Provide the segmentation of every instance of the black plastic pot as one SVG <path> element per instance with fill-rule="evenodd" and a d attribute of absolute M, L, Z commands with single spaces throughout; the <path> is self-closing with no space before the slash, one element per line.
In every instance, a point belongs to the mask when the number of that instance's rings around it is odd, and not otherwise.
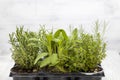
<path fill-rule="evenodd" d="M 13 80 L 39 80 L 38 73 L 20 73 L 12 72 L 11 70 L 10 75 L 10 77 L 13 77 Z"/>
<path fill-rule="evenodd" d="M 101 80 L 102 78 L 103 76 L 104 78 L 104 72 L 102 71 L 95 73 L 85 73 L 81 72 L 77 73 L 51 73 L 40 71 L 42 72 L 36 73 L 20 73 L 12 72 L 11 70 L 10 75 L 10 77 L 13 77 L 13 80 Z"/>

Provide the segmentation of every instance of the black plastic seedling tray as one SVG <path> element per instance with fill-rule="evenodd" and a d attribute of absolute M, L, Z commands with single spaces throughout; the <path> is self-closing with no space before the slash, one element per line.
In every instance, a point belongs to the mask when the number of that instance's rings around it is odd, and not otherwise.
<path fill-rule="evenodd" d="M 13 77 L 13 80 L 101 80 L 102 78 L 103 76 L 104 78 L 104 73 L 102 70 L 101 72 L 90 75 L 84 74 L 80 72 L 78 73 L 51 73 L 45 72 L 31 73 L 16 73 L 11 71 L 10 73 L 10 77 Z"/>
<path fill-rule="evenodd" d="M 12 72 L 11 70 L 10 75 L 10 77 L 13 77 L 13 80 L 39 80 L 38 73 L 20 73 Z"/>

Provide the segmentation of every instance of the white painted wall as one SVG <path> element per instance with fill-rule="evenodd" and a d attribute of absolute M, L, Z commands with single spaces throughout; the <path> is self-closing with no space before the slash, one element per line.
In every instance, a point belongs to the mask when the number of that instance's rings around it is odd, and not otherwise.
<path fill-rule="evenodd" d="M 97 20 L 104 21 L 104 20 L 109 24 L 108 33 L 107 32 L 108 39 L 116 39 L 120 38 L 119 35 L 119 29 L 120 5 L 120 1 L 118 0 L 79 0 L 40 0 L 4 0 L 0 0 L 0 33 L 4 35 L 7 35 L 9 31 L 10 32 L 15 30 L 16 25 L 26 25 L 26 27 L 30 26 L 33 27 L 37 27 L 40 25 L 38 24 L 43 24 L 52 25 L 56 27 L 59 27 L 66 28 L 62 25 L 70 25 L 68 24 L 78 25 L 82 24 L 84 25 L 88 25 L 90 26 L 85 26 L 86 28 L 90 27 L 93 23 L 93 22 Z M 6 30 L 7 32 L 7 33 L 5 32 Z"/>

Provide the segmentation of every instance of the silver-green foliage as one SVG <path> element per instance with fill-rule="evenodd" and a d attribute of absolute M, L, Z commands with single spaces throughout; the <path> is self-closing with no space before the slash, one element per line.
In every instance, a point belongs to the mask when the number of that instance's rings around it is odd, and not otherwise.
<path fill-rule="evenodd" d="M 12 53 L 12 57 L 14 60 L 16 65 L 20 65 L 18 66 L 22 69 L 34 69 L 32 68 L 36 67 L 38 66 L 34 66 L 34 61 L 36 57 L 38 52 L 39 52 L 39 48 L 38 47 L 28 46 L 29 43 L 33 44 L 28 40 L 31 38 L 36 38 L 39 36 L 35 33 L 37 32 L 27 31 L 29 30 L 25 31 L 23 27 L 19 27 L 21 28 L 16 28 L 16 32 L 14 34 L 14 32 L 11 34 L 9 34 L 10 40 L 9 41 L 12 46 L 12 48 L 11 48 L 13 55 Z"/>
<path fill-rule="evenodd" d="M 106 56 L 105 51 L 106 53 L 106 44 L 103 40 L 99 31 L 99 26 L 97 21 L 95 25 L 95 30 L 94 34 L 85 33 L 82 29 L 82 27 L 79 31 L 76 27 L 74 30 L 73 29 L 70 35 L 69 40 L 67 41 L 65 46 L 68 51 L 67 50 L 67 55 L 63 55 L 65 56 L 61 59 L 60 63 L 61 62 L 59 65 L 61 66 L 65 66 L 63 68 L 66 70 L 64 71 L 71 72 L 82 71 L 86 71 L 86 72 L 91 70 L 92 69 L 93 69 L 98 66 L 105 57 Z"/>

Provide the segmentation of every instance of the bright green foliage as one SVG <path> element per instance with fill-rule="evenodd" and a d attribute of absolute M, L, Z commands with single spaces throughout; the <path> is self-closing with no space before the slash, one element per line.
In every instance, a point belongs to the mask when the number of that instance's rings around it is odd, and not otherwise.
<path fill-rule="evenodd" d="M 64 45 L 62 44 L 66 44 L 63 42 L 68 39 L 68 37 L 65 31 L 61 29 L 57 30 L 54 35 L 53 33 L 52 35 L 52 32 L 46 33 L 45 31 L 44 38 L 39 39 L 35 39 L 34 37 L 34 39 L 32 38 L 29 40 L 41 42 L 39 43 L 41 44 L 47 49 L 42 53 L 38 55 L 38 56 L 35 61 L 35 64 L 37 64 L 37 62 L 40 62 L 40 66 L 41 68 L 47 66 L 47 65 L 51 66 L 55 66 L 59 61 L 59 60 L 62 56 L 64 50 L 62 49 L 64 49 Z M 45 53 L 46 51 L 48 54 L 47 58 L 46 56 L 45 58 L 43 53 Z M 39 59 L 44 58 L 42 61 Z M 40 48 L 41 46 L 38 45 Z M 36 46 L 38 44 L 34 45 Z"/>
<path fill-rule="evenodd" d="M 52 54 L 52 55 L 46 58 L 40 63 L 40 67 L 43 67 L 48 65 L 53 66 L 54 66 L 58 63 L 58 59 L 57 54 Z"/>
<path fill-rule="evenodd" d="M 25 69 L 33 69 L 31 68 L 36 67 L 38 66 L 34 66 L 34 61 L 36 57 L 38 52 L 39 52 L 39 48 L 38 47 L 28 46 L 29 42 L 30 44 L 29 39 L 32 38 L 37 38 L 38 36 L 35 32 L 29 31 L 25 31 L 24 32 L 23 27 L 19 27 L 21 28 L 17 28 L 15 33 L 9 34 L 10 40 L 9 41 L 12 46 L 12 48 L 11 49 L 13 54 L 12 55 L 13 60 L 14 58 L 15 64 L 19 65 L 20 68 Z M 36 42 L 35 42 L 36 44 L 38 43 Z"/>
<path fill-rule="evenodd" d="M 63 29 L 59 29 L 54 33 L 53 34 L 53 30 L 49 31 L 44 28 L 46 27 L 41 27 L 38 33 L 33 32 L 29 31 L 24 31 L 23 28 L 17 28 L 16 33 L 12 33 L 10 36 L 10 43 L 12 44 L 13 58 L 14 59 L 16 64 L 20 65 L 20 67 L 28 69 L 30 69 L 34 67 L 41 68 L 48 67 L 46 68 L 54 67 L 55 69 L 55 71 L 67 72 L 71 72 L 84 71 L 86 72 L 90 70 L 90 69 L 94 69 L 97 65 L 101 64 L 101 61 L 105 58 L 106 54 L 105 55 L 106 49 L 106 44 L 103 40 L 103 38 L 99 31 L 99 25 L 96 21 L 94 34 L 87 33 L 86 34 L 82 28 L 78 29 L 76 28 L 72 30 L 71 31 L 69 37 Z M 105 31 L 104 29 L 103 31 Z"/>
<path fill-rule="evenodd" d="M 38 60 L 43 58 L 49 54 L 47 53 L 42 53 L 38 54 L 37 58 L 35 60 L 34 64 L 36 64 Z"/>
<path fill-rule="evenodd" d="M 86 72 L 90 70 L 90 69 L 94 69 L 98 64 L 101 64 L 102 59 L 104 59 L 106 55 L 105 53 L 106 51 L 106 44 L 103 40 L 99 31 L 98 32 L 99 28 L 98 22 L 96 22 L 95 28 L 95 32 L 92 36 L 92 34 L 84 33 L 85 32 L 81 29 L 82 30 L 78 30 L 77 28 L 74 29 L 70 35 L 69 40 L 67 41 L 65 46 L 68 51 L 66 52 L 68 52 L 67 55 L 63 55 L 65 56 L 61 59 L 60 63 L 61 61 L 60 65 L 63 66 L 65 66 L 63 67 L 67 70 L 65 71 L 71 72 L 82 71 L 86 71 Z M 81 32 L 78 32 L 79 31 Z"/>

